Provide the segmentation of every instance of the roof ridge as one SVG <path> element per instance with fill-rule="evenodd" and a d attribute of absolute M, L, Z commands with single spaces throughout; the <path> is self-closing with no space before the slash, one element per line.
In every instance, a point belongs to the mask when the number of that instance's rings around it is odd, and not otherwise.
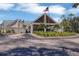
<path fill-rule="evenodd" d="M 32 22 L 34 22 L 44 15 L 45 14 L 41 14 L 38 18 L 37 17 L 35 21 Z"/>
<path fill-rule="evenodd" d="M 18 20 L 16 20 L 10 24 L 7 25 L 10 26 L 11 26 L 15 24 Z"/>
<path fill-rule="evenodd" d="M 46 18 L 48 17 L 50 21 L 51 19 L 51 21 L 56 23 L 57 22 L 48 15 L 49 14 L 44 13 L 44 14 L 43 14 L 37 18 L 34 22 L 37 22 L 39 18 L 43 17 L 45 15 L 46 14 Z M 47 21 L 48 19 L 45 20 Z M 44 20 L 44 19 L 43 18 L 43 20 Z"/>
<path fill-rule="evenodd" d="M 55 22 L 57 21 L 53 20 L 54 19 L 49 16 L 50 15 L 45 14 L 53 21 Z"/>

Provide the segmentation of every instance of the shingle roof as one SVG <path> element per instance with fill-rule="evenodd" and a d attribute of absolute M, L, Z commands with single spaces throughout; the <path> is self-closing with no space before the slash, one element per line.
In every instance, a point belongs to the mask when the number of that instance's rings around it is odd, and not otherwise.
<path fill-rule="evenodd" d="M 34 21 L 24 21 L 25 26 L 26 25 L 30 25 L 32 23 L 39 23 L 39 22 L 43 23 L 44 21 L 44 14 L 39 17 Z M 8 26 L 11 26 L 15 24 L 16 24 L 17 21 L 19 21 L 21 20 L 16 19 L 18 20 L 4 20 L 2 24 L 0 25 L 6 27 Z M 57 23 L 53 20 L 55 19 L 53 19 L 46 14 L 46 19 L 47 23 Z M 21 21 L 22 22 L 22 19 Z"/>
<path fill-rule="evenodd" d="M 8 25 L 14 22 L 14 20 L 4 20 L 2 24 L 2 26 L 6 27 Z"/>
<path fill-rule="evenodd" d="M 44 14 L 42 15 L 35 20 L 34 23 L 44 23 Z M 46 22 L 49 23 L 57 23 L 53 20 L 55 19 L 53 19 L 46 14 Z"/>
<path fill-rule="evenodd" d="M 20 21 L 18 20 L 4 20 L 2 24 L 1 25 L 5 27 L 14 25 L 14 23 L 15 25 L 17 21 Z M 24 21 L 24 24 L 27 25 L 31 24 L 33 22 L 31 21 Z"/>

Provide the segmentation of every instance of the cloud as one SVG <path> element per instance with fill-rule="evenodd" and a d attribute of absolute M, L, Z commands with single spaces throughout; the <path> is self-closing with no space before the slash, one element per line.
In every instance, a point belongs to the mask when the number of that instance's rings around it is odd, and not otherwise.
<path fill-rule="evenodd" d="M 39 6 L 38 4 L 18 4 L 17 8 L 16 9 L 16 10 L 21 11 L 33 13 L 42 13 L 42 11 L 47 7 L 43 6 Z"/>
<path fill-rule="evenodd" d="M 50 6 L 50 11 L 49 9 L 50 13 L 60 14 L 59 15 L 65 14 L 66 8 L 63 7 L 59 5 L 52 5 L 54 6 Z"/>
<path fill-rule="evenodd" d="M 0 5 L 0 10 L 8 10 L 12 8 L 13 6 L 14 8 L 14 4 L 10 4 L 6 3 L 5 4 L 3 3 L 1 4 Z"/>
<path fill-rule="evenodd" d="M 40 14 L 44 13 L 43 10 L 46 10 L 44 9 L 48 7 L 46 6 L 42 6 L 38 4 L 34 3 L 30 4 L 18 4 L 15 10 L 20 11 L 26 12 L 27 14 L 27 12 L 35 14 Z M 53 14 L 54 15 L 61 15 L 65 14 L 66 10 L 66 8 L 60 5 L 50 5 L 49 8 L 49 13 Z M 59 19 L 61 21 L 59 16 L 55 17 L 53 15 L 53 19 L 57 21 L 55 22 L 59 22 Z"/>
<path fill-rule="evenodd" d="M 5 4 L 0 4 L 0 10 L 8 10 L 12 9 L 12 10 L 26 12 L 27 14 L 27 12 L 35 14 L 40 14 L 41 13 L 42 15 L 43 11 L 43 9 L 44 11 L 46 7 L 49 7 L 47 6 L 43 5 L 45 6 L 35 3 L 21 3 L 15 4 L 7 3 Z M 60 5 L 56 4 L 58 5 L 50 5 L 49 8 L 49 13 L 51 13 L 52 14 L 54 19 L 57 21 L 59 20 L 61 15 L 66 14 L 72 13 L 76 14 L 79 13 L 79 8 L 74 8 L 66 9 L 64 6 Z M 56 15 L 57 17 L 54 16 Z M 16 5 L 16 6 L 15 7 L 15 5 Z M 13 7 L 15 8 L 12 8 Z M 57 16 L 57 15 L 58 15 L 59 16 Z"/>
<path fill-rule="evenodd" d="M 17 8 L 15 9 L 17 10 L 26 12 L 35 13 L 43 13 L 43 10 L 48 6 L 41 6 L 38 4 L 18 4 Z M 61 15 L 65 13 L 65 8 L 59 5 L 52 5 L 50 6 L 49 7 L 49 12 L 52 13 L 58 14 Z"/>
<path fill-rule="evenodd" d="M 68 10 L 65 12 L 69 14 L 70 13 L 78 14 L 79 12 L 79 8 L 72 8 Z"/>
<path fill-rule="evenodd" d="M 57 22 L 61 22 L 60 17 L 54 17 L 51 19 L 53 19 Z"/>

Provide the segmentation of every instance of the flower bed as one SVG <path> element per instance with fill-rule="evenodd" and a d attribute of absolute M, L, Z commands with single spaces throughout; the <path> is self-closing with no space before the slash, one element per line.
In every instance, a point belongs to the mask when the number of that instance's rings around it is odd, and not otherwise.
<path fill-rule="evenodd" d="M 45 32 L 37 31 L 33 33 L 40 36 L 48 37 L 61 36 L 69 36 L 76 35 L 76 33 L 70 32 Z"/>

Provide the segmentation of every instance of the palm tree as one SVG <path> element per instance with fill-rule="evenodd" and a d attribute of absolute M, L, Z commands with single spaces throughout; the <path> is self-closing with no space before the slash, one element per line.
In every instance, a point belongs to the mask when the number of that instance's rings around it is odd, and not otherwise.
<path fill-rule="evenodd" d="M 72 31 L 74 31 L 75 30 L 74 25 L 75 27 L 74 21 L 75 23 L 75 14 L 71 13 L 68 15 L 71 27 Z"/>
<path fill-rule="evenodd" d="M 72 27 L 74 32 L 78 32 L 79 34 L 79 17 L 74 17 L 71 23 L 72 25 Z"/>
<path fill-rule="evenodd" d="M 65 30 L 64 26 L 67 26 L 65 25 L 66 21 L 66 17 L 67 16 L 63 15 L 60 17 L 62 20 L 63 21 L 59 24 L 61 29 L 62 29 L 62 33 L 64 29 Z"/>
<path fill-rule="evenodd" d="M 63 15 L 62 14 L 61 19 L 64 19 L 65 17 L 65 15 Z"/>
<path fill-rule="evenodd" d="M 73 21 L 75 23 L 75 26 L 74 26 L 75 27 L 75 30 L 77 32 L 78 31 L 79 32 L 78 30 L 79 30 L 78 26 L 79 27 L 79 21 L 78 21 L 78 17 L 74 17 L 74 19 L 73 20 L 75 20 Z M 79 6 L 79 3 L 74 3 L 73 6 L 72 6 L 73 8 L 77 8 Z M 75 22 L 74 21 L 75 21 Z"/>
<path fill-rule="evenodd" d="M 79 3 L 74 3 L 72 7 L 77 8 L 79 4 Z"/>
<path fill-rule="evenodd" d="M 74 19 L 72 18 L 76 15 L 72 13 L 71 13 L 67 16 L 71 19 Z"/>

